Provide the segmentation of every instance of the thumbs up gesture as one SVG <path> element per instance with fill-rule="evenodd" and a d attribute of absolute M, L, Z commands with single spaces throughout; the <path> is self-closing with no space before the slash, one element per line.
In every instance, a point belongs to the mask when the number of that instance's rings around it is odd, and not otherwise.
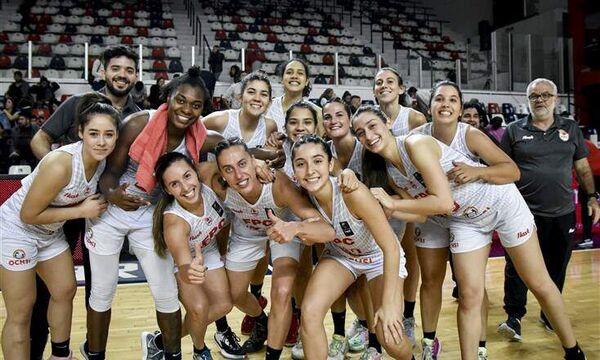
<path fill-rule="evenodd" d="M 266 232 L 269 239 L 275 241 L 279 243 L 286 243 L 291 241 L 297 233 L 297 222 L 287 222 L 282 220 L 275 215 L 272 210 L 269 210 L 267 214 L 268 218 L 273 222 L 272 227 L 268 228 Z"/>
<path fill-rule="evenodd" d="M 195 249 L 195 255 L 190 264 L 180 266 L 180 270 L 182 273 L 182 279 L 186 282 L 190 284 L 202 284 L 205 280 L 206 266 L 204 266 L 204 261 L 202 251 L 201 243 L 196 243 L 194 247 Z"/>

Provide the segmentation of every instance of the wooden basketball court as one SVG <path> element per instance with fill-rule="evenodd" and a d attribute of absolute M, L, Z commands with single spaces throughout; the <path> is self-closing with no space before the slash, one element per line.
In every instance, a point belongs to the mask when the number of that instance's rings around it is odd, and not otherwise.
<path fill-rule="evenodd" d="M 494 258 L 489 260 L 487 275 L 487 286 L 489 297 L 488 350 L 490 359 L 562 359 L 563 351 L 555 334 L 548 333 L 538 321 L 539 306 L 534 297 L 529 294 L 528 315 L 523 319 L 522 326 L 523 341 L 519 343 L 511 343 L 499 337 L 495 330 L 498 324 L 506 318 L 502 307 L 504 258 Z M 600 359 L 600 249 L 574 252 L 568 270 L 568 276 L 564 291 L 569 314 L 580 344 L 585 351 L 588 359 Z M 140 333 L 145 330 L 152 331 L 157 329 L 153 301 L 146 284 L 119 285 L 113 308 L 112 319 L 106 359 L 117 359 L 121 360 L 140 359 Z M 460 359 L 456 319 L 456 301 L 450 296 L 454 285 L 448 271 L 443 291 L 444 297 L 438 332 L 443 348 L 441 359 Z M 71 343 L 77 357 L 81 358 L 77 349 L 85 335 L 85 321 L 84 290 L 80 287 L 75 298 L 72 335 Z M 211 325 L 207 333 L 207 345 L 211 350 L 215 359 L 221 358 L 213 339 L 215 328 Z M 238 334 L 242 315 L 239 311 L 235 310 L 228 317 L 229 323 Z M 184 359 L 190 359 L 192 350 L 191 340 L 187 337 L 183 342 Z M 3 302 L 0 298 L 0 325 L 7 317 Z M 330 336 L 333 327 L 330 317 L 326 317 L 326 326 Z M 264 351 L 248 357 L 252 359 L 264 359 Z M 291 359 L 290 351 L 287 347 L 283 353 L 282 359 Z M 354 317 L 348 308 L 347 327 L 349 327 Z M 266 277 L 264 291 L 268 293 L 270 286 L 270 277 Z M 417 338 L 421 339 L 422 329 L 417 325 Z M 420 322 L 418 305 L 416 311 L 417 324 Z M 420 357 L 420 348 L 415 354 L 415 359 Z M 352 355 L 351 358 L 358 359 L 359 355 Z M 49 347 L 45 355 L 49 357 Z"/>

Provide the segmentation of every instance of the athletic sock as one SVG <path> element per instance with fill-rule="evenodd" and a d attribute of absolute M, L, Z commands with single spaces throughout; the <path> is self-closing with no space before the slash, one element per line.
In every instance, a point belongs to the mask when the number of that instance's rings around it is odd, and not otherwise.
<path fill-rule="evenodd" d="M 215 322 L 217 330 L 217 331 L 222 333 L 226 331 L 229 327 L 226 316 L 223 316 L 223 317 L 216 320 Z"/>
<path fill-rule="evenodd" d="M 70 354 L 70 339 L 66 339 L 68 340 L 62 342 L 56 343 L 51 341 L 51 345 L 52 355 L 58 357 L 68 357 Z"/>
<path fill-rule="evenodd" d="M 206 345 L 203 345 L 205 346 L 201 349 L 197 349 L 194 345 L 193 350 L 194 354 L 200 354 L 206 349 Z"/>
<path fill-rule="evenodd" d="M 295 312 L 298 310 L 296 306 L 296 304 L 297 306 L 296 301 L 294 297 L 291 298 L 292 307 L 292 311 Z"/>
<path fill-rule="evenodd" d="M 485 340 L 483 341 L 479 341 L 479 347 L 481 347 L 485 348 L 486 346 L 486 342 Z"/>
<path fill-rule="evenodd" d="M 406 301 L 405 299 L 404 304 L 403 318 L 409 318 L 414 317 L 414 311 L 416 302 L 412 301 Z"/>
<path fill-rule="evenodd" d="M 423 332 L 423 337 L 427 339 L 434 340 L 436 336 L 436 331 L 432 331 L 434 332 Z"/>
<path fill-rule="evenodd" d="M 274 349 L 269 346 L 267 346 L 266 350 L 265 359 L 268 360 L 276 360 L 280 359 L 281 353 L 282 353 L 282 349 Z"/>
<path fill-rule="evenodd" d="M 164 354 L 164 360 L 182 360 L 182 354 L 181 350 L 176 353 L 170 353 L 165 351 Z"/>
<path fill-rule="evenodd" d="M 367 320 L 363 320 L 359 319 L 359 321 L 360 325 L 364 327 L 364 328 L 368 328 Z"/>
<path fill-rule="evenodd" d="M 262 284 L 254 285 L 255 284 L 250 284 L 250 290 L 251 292 L 257 299 L 260 298 L 262 290 L 263 284 L 261 283 Z"/>
<path fill-rule="evenodd" d="M 341 336 L 345 336 L 345 324 L 346 312 L 345 310 L 341 312 L 331 312 L 334 325 L 334 334 L 340 335 Z"/>
<path fill-rule="evenodd" d="M 380 344 L 375 333 L 373 333 L 369 332 L 369 347 L 373 347 L 374 348 L 380 353 L 382 353 L 382 349 Z"/>

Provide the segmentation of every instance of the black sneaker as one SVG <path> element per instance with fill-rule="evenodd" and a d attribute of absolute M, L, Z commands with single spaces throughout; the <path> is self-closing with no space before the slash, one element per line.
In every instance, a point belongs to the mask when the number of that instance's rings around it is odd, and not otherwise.
<path fill-rule="evenodd" d="M 547 332 L 554 333 L 554 330 L 552 326 L 543 313 L 544 312 L 540 312 L 540 316 L 538 319 L 538 320 L 544 327 Z"/>
<path fill-rule="evenodd" d="M 242 346 L 246 353 L 252 353 L 260 351 L 264 346 L 264 344 L 267 339 L 268 335 L 267 324 L 263 324 L 257 321 L 248 339 L 244 342 L 243 346 Z"/>
<path fill-rule="evenodd" d="M 220 350 L 221 355 L 227 359 L 244 359 L 246 355 L 245 350 L 240 346 L 239 342 L 240 340 L 236 334 L 229 327 L 226 331 L 222 332 L 216 332 L 214 335 L 214 339 L 216 343 Z"/>
<path fill-rule="evenodd" d="M 507 320 L 499 325 L 497 332 L 502 335 L 506 338 L 512 341 L 521 341 L 522 337 L 521 336 L 521 326 L 520 319 L 512 316 L 509 316 Z"/>

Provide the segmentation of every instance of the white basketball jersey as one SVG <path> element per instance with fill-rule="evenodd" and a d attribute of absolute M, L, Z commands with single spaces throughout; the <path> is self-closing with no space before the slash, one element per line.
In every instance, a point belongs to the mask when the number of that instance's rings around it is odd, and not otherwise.
<path fill-rule="evenodd" d="M 449 146 L 453 149 L 457 151 L 465 156 L 475 162 L 479 162 L 479 158 L 469 150 L 466 141 L 466 134 L 469 129 L 471 125 L 462 122 L 458 122 L 457 130 L 451 143 Z M 433 136 L 432 133 L 433 123 L 430 122 L 423 125 L 416 129 L 414 132 L 426 135 Z"/>
<path fill-rule="evenodd" d="M 230 237 L 248 241 L 259 240 L 263 240 L 267 238 L 266 231 L 273 223 L 267 216 L 268 209 L 273 210 L 274 214 L 281 219 L 286 219 L 289 215 L 289 210 L 286 208 L 280 208 L 275 203 L 272 192 L 272 183 L 262 184 L 262 191 L 258 200 L 253 204 L 246 201 L 241 195 L 231 188 L 227 188 L 225 201 L 223 202 L 226 208 L 230 210 L 233 217 L 232 222 L 232 236 Z"/>
<path fill-rule="evenodd" d="M 189 248 L 192 256 L 195 256 L 195 244 L 200 243 L 203 249 L 207 247 L 217 249 L 217 244 L 214 240 L 219 231 L 228 224 L 227 214 L 223 204 L 216 194 L 207 185 L 201 185 L 201 195 L 203 200 L 204 210 L 202 216 L 198 216 L 186 210 L 175 200 L 169 205 L 163 213 L 166 214 L 173 214 L 185 220 L 190 225 L 189 244 Z"/>
<path fill-rule="evenodd" d="M 71 166 L 71 178 L 68 184 L 63 188 L 59 192 L 49 205 L 53 207 L 64 207 L 74 205 L 81 202 L 91 195 L 96 193 L 98 181 L 105 167 L 105 160 L 101 161 L 91 179 L 87 182 L 82 156 L 82 141 L 63 146 L 51 152 L 65 152 L 72 155 Z M 22 180 L 22 185 L 2 206 L 2 214 L 3 220 L 8 220 L 8 218 L 20 219 L 20 210 L 24 200 L 31 187 L 31 185 L 38 174 L 39 165 L 34 171 Z M 13 223 L 27 231 L 31 231 L 38 234 L 51 235 L 61 228 L 65 221 L 48 224 L 38 224 L 34 225 L 24 224 L 19 220 Z"/>
<path fill-rule="evenodd" d="M 399 112 L 391 127 L 392 134 L 395 136 L 407 135 L 410 131 L 409 126 L 409 117 L 411 110 L 409 107 L 400 106 Z"/>
<path fill-rule="evenodd" d="M 241 110 L 228 110 L 228 122 L 222 134 L 225 139 L 233 137 L 238 137 L 243 139 L 242 133 L 240 127 L 239 121 L 239 117 Z M 248 148 L 252 148 L 261 147 L 265 145 L 266 141 L 266 124 L 264 116 L 261 116 L 258 121 L 258 124 L 250 140 L 244 140 Z"/>
<path fill-rule="evenodd" d="M 323 217 L 327 221 L 331 224 L 335 231 L 336 237 L 332 242 L 326 243 L 326 247 L 336 247 L 347 259 L 364 264 L 370 264 L 383 257 L 383 252 L 377 244 L 368 228 L 362 220 L 356 219 L 348 209 L 344 201 L 342 193 L 337 183 L 336 179 L 332 177 L 330 180 L 333 188 L 332 211 L 332 215 L 330 219 L 326 213 L 315 198 L 311 194 L 311 199 L 314 204 Z"/>
<path fill-rule="evenodd" d="M 480 181 L 459 185 L 451 181 L 450 186 L 454 201 L 454 208 L 450 219 L 473 224 L 484 219 L 491 214 L 502 204 L 504 195 L 513 184 L 499 185 L 493 185 Z M 424 180 L 408 156 L 405 147 L 405 140 L 409 135 L 396 138 L 401 159 L 406 173 L 405 177 L 391 162 L 386 161 L 388 175 L 398 187 L 405 189 L 413 198 L 424 197 L 428 195 Z M 471 166 L 485 166 L 470 159 L 461 153 L 436 140 L 442 151 L 440 164 L 445 174 L 454 167 L 453 162 L 459 161 Z"/>
<path fill-rule="evenodd" d="M 363 146 L 361 142 L 354 138 L 355 144 L 349 162 L 345 168 L 351 169 L 356 175 L 358 179 L 362 179 L 362 168 Z M 328 143 L 330 147 L 332 154 L 334 158 L 338 159 L 338 154 L 333 141 L 329 141 Z"/>

